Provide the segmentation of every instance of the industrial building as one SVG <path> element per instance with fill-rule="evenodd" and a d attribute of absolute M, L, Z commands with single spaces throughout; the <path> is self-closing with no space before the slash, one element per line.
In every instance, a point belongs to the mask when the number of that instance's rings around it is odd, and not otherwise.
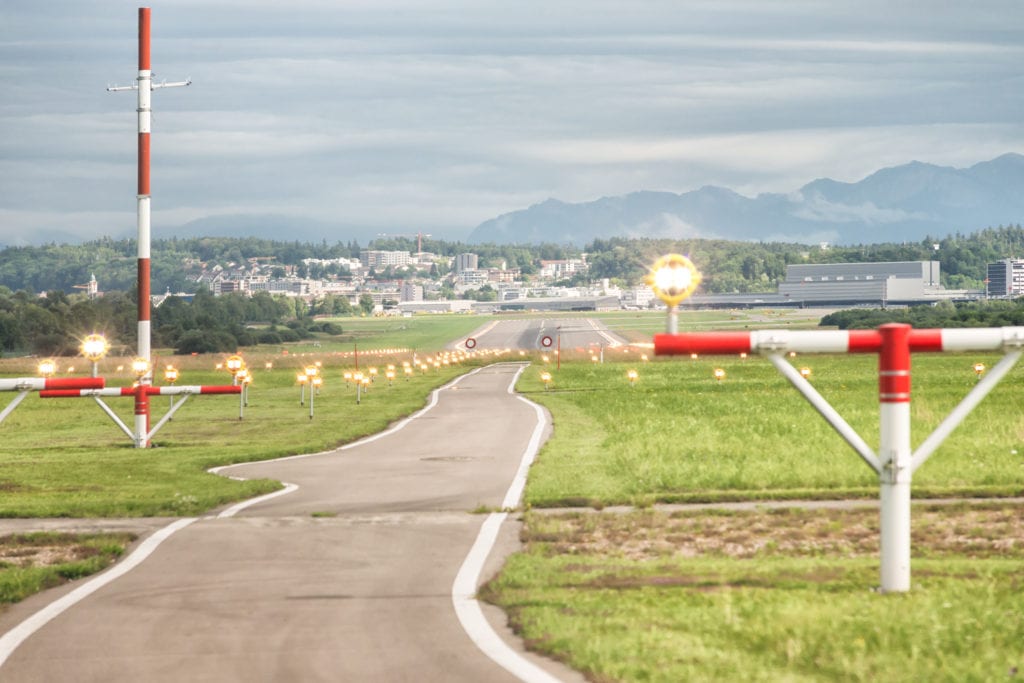
<path fill-rule="evenodd" d="M 930 298 L 941 299 L 940 266 L 939 261 L 909 261 L 901 262 L 810 264 L 795 264 L 787 266 L 785 281 L 779 284 L 779 295 L 786 299 L 809 304 L 824 304 L 879 303 L 883 305 L 894 303 L 917 303 Z"/>
<path fill-rule="evenodd" d="M 980 292 L 946 290 L 940 283 L 940 263 L 936 261 L 907 261 L 899 262 L 810 264 L 793 264 L 787 266 L 785 280 L 779 284 L 778 293 L 696 294 L 685 302 L 684 306 L 713 308 L 796 306 L 800 307 L 869 306 L 932 304 L 942 300 L 965 300 L 978 298 Z"/>
<path fill-rule="evenodd" d="M 1024 296 L 1024 259 L 1011 259 L 1007 258 L 987 265 L 986 288 L 986 296 L 996 298 L 1016 297 Z"/>

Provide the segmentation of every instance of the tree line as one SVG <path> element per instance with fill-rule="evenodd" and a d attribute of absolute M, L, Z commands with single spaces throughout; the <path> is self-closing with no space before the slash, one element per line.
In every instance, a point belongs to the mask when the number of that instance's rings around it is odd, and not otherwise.
<path fill-rule="evenodd" d="M 344 306 L 336 306 L 338 299 L 329 298 L 309 306 L 299 299 L 273 296 L 262 291 L 251 297 L 236 293 L 216 297 L 202 287 L 191 299 L 170 297 L 151 311 L 152 345 L 172 349 L 179 354 L 235 351 L 243 347 L 265 344 L 276 345 L 311 338 L 319 334 L 339 335 L 343 330 L 338 324 L 313 318 L 317 314 L 350 315 L 354 310 L 343 296 Z M 92 333 L 103 333 L 112 344 L 112 353 L 131 356 L 137 340 L 137 298 L 135 293 L 114 292 L 95 298 L 53 290 L 40 297 L 0 286 L 0 348 L 6 354 L 50 356 L 77 355 L 83 338 Z M 356 310 L 372 310 L 373 299 L 365 296 Z"/>
<path fill-rule="evenodd" d="M 959 233 L 941 238 L 928 236 L 919 242 L 828 246 L 773 242 L 746 242 L 706 239 L 681 240 L 620 238 L 596 239 L 583 247 L 550 244 L 528 245 L 471 244 L 425 238 L 423 250 L 448 257 L 467 252 L 479 255 L 480 267 L 518 268 L 527 280 L 536 275 L 542 260 L 588 257 L 590 272 L 572 279 L 568 285 L 607 277 L 627 287 L 641 283 L 652 263 L 664 253 L 676 252 L 688 255 L 703 273 L 702 290 L 711 293 L 774 292 L 790 264 L 807 263 L 939 260 L 943 286 L 956 289 L 983 289 L 987 264 L 1004 258 L 1024 255 L 1024 230 L 1018 225 L 989 228 L 965 235 Z M 228 266 L 242 264 L 253 258 L 266 259 L 274 266 L 295 266 L 300 275 L 318 278 L 339 274 L 339 269 L 315 264 L 307 268 L 303 259 L 357 258 L 363 248 L 357 241 L 315 244 L 250 238 L 201 237 L 154 240 L 152 247 L 151 274 L 153 291 L 192 292 L 199 264 Z M 129 291 L 134 288 L 137 262 L 135 240 L 105 238 L 80 244 L 9 247 L 0 250 L 0 285 L 15 291 L 43 292 L 58 290 L 70 293 L 84 287 L 94 273 L 105 291 Z M 366 249 L 416 251 L 416 238 L 390 237 L 369 242 Z M 447 271 L 444 267 L 431 270 L 429 277 L 441 278 Z M 397 277 L 406 275 L 388 271 L 380 277 Z"/>

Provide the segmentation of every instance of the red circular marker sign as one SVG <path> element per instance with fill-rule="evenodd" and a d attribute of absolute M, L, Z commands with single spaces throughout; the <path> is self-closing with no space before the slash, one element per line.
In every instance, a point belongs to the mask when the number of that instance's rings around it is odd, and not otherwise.
<path fill-rule="evenodd" d="M 475 347 L 477 343 L 475 339 L 476 338 L 469 337 L 465 342 L 465 347 L 468 349 L 476 348 Z"/>
<path fill-rule="evenodd" d="M 553 342 L 552 338 L 549 336 L 545 336 L 541 338 L 541 345 L 546 348 L 552 347 Z"/>

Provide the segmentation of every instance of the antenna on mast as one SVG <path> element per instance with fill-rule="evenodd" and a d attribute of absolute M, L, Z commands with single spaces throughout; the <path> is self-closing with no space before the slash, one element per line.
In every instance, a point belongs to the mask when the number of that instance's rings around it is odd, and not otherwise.
<path fill-rule="evenodd" d="M 137 350 L 138 356 L 151 365 L 150 292 L 150 166 L 151 90 L 167 87 L 189 86 L 191 80 L 169 83 L 165 81 L 157 84 L 152 83 L 151 58 L 151 8 L 139 8 L 138 46 L 138 69 L 137 84 L 130 86 L 107 86 L 107 92 L 134 90 L 138 92 L 138 186 L 137 192 L 138 210 L 138 317 Z M 149 420 L 149 399 L 145 391 L 136 392 L 134 438 L 136 449 L 148 446 Z M 139 379 L 141 384 L 147 385 L 152 383 L 152 369 Z"/>

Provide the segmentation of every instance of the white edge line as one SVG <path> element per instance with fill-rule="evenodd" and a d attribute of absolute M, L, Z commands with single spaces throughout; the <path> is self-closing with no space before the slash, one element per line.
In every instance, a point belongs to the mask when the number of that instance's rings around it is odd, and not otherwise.
<path fill-rule="evenodd" d="M 198 520 L 200 518 L 186 518 L 176 521 L 157 531 L 140 544 L 138 548 L 107 571 L 97 576 L 36 612 L 0 637 L 0 668 L 24 641 L 56 617 L 96 591 L 130 571 L 151 555 L 160 544 L 174 533 Z M 401 429 L 414 419 L 424 414 L 437 404 L 439 392 L 456 384 L 466 377 L 478 372 L 483 368 L 477 368 L 434 390 L 428 405 L 404 419 L 388 430 L 364 438 L 333 450 L 317 453 L 283 457 L 275 460 L 288 460 L 323 455 L 350 448 L 376 440 Z M 216 518 L 227 518 L 252 505 L 293 492 L 300 487 L 286 482 L 283 489 L 239 503 L 221 512 Z M 212 468 L 207 471 L 215 475 L 233 466 L 253 463 L 235 463 L 237 464 Z"/>
<path fill-rule="evenodd" d="M 162 528 L 147 538 L 130 554 L 105 572 L 95 577 L 27 618 L 0 638 L 0 667 L 4 664 L 13 652 L 29 637 L 52 620 L 99 589 L 130 571 L 151 555 L 159 545 L 177 531 L 195 522 L 199 518 L 185 518 L 174 522 Z"/>
<path fill-rule="evenodd" d="M 479 579 L 483 566 L 495 543 L 502 524 L 508 516 L 507 512 L 488 514 L 473 545 L 454 581 L 452 588 L 452 601 L 457 616 L 464 630 L 478 648 L 492 660 L 517 678 L 528 683 L 558 683 L 558 679 L 512 649 L 493 629 L 485 617 L 476 596 Z M 525 484 L 526 474 L 540 447 L 540 440 L 547 423 L 545 412 L 536 404 L 520 396 L 521 400 L 535 408 L 538 421 L 514 479 L 505 497 L 503 508 L 508 509 L 516 506 Z M 514 385 L 527 366 L 523 365 L 515 375 L 509 387 L 509 394 L 513 393 Z"/>
<path fill-rule="evenodd" d="M 255 463 L 279 462 L 326 455 L 353 448 L 376 440 L 394 433 L 405 427 L 413 420 L 421 416 L 434 407 L 438 402 L 438 396 L 441 391 L 453 386 L 466 377 L 479 372 L 481 367 L 460 376 L 431 392 L 431 397 L 428 405 L 403 419 L 387 430 L 363 438 L 335 449 L 309 454 L 302 454 L 261 461 Z M 249 507 L 277 497 L 289 494 L 299 489 L 297 484 L 282 482 L 285 488 L 264 495 L 235 504 L 219 513 L 215 518 L 229 518 Z M 238 466 L 256 464 L 252 462 L 248 462 L 210 468 L 209 473 L 221 475 L 223 470 Z M 244 478 L 222 475 L 244 482 Z"/>
<path fill-rule="evenodd" d="M 238 503 L 224 510 L 217 515 L 216 518 L 229 518 L 234 516 L 239 512 L 250 506 L 281 496 L 286 495 L 298 490 L 299 486 L 291 483 L 283 482 L 284 488 L 267 494 Z"/>

